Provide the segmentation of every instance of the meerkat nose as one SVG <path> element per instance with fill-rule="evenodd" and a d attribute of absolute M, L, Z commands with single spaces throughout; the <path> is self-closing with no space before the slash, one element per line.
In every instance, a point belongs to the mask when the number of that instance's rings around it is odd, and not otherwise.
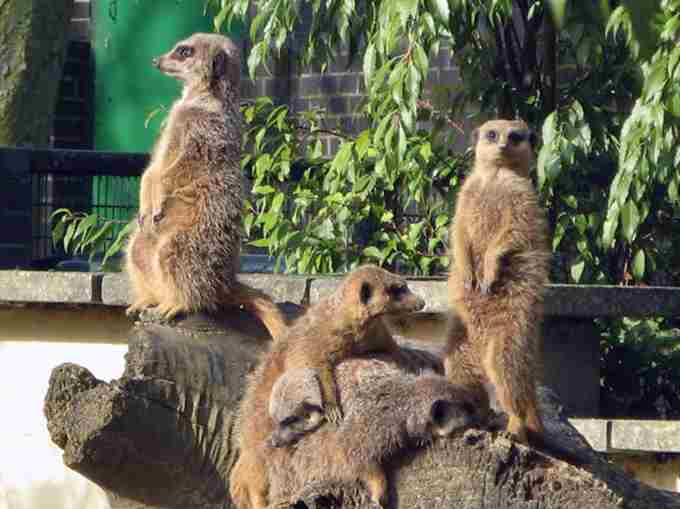
<path fill-rule="evenodd" d="M 159 67 L 160 63 L 160 59 L 158 57 L 154 57 L 153 59 L 152 57 L 152 65 L 155 67 Z"/>

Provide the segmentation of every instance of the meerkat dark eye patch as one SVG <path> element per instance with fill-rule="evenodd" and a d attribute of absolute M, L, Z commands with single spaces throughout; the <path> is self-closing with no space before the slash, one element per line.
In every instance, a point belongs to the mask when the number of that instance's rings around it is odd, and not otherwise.
<path fill-rule="evenodd" d="M 498 138 L 498 132 L 494 130 L 490 130 L 485 133 L 485 138 L 490 142 L 496 142 Z"/>
<path fill-rule="evenodd" d="M 223 51 L 219 51 L 213 58 L 213 77 L 219 79 L 225 76 L 227 72 L 227 54 Z"/>
<path fill-rule="evenodd" d="M 401 284 L 399 285 L 393 285 L 388 288 L 388 292 L 393 299 L 399 300 L 406 295 L 409 291 L 405 284 Z"/>
<path fill-rule="evenodd" d="M 282 426 L 290 426 L 297 422 L 300 419 L 296 416 L 290 416 L 281 421 L 280 424 Z"/>
<path fill-rule="evenodd" d="M 520 131 L 511 131 L 508 135 L 508 139 L 512 145 L 517 145 L 524 141 L 529 139 L 529 132 L 522 130 Z"/>
<path fill-rule="evenodd" d="M 362 304 L 367 304 L 371 298 L 373 294 L 373 289 L 372 287 L 369 283 L 365 282 L 363 282 L 360 291 L 360 299 Z"/>
<path fill-rule="evenodd" d="M 192 56 L 194 52 L 193 48 L 189 46 L 181 45 L 183 46 L 178 46 L 175 51 L 176 55 L 179 57 L 183 59 L 188 58 Z"/>

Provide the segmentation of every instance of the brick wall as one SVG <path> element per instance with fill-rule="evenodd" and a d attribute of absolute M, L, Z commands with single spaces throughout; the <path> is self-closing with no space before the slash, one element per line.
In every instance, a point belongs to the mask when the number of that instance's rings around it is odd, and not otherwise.
<path fill-rule="evenodd" d="M 90 149 L 93 147 L 93 90 L 94 68 L 91 54 L 90 33 L 90 0 L 75 0 L 73 14 L 70 27 L 70 39 L 60 87 L 53 128 L 53 146 L 57 148 Z"/>
<path fill-rule="evenodd" d="M 361 106 L 366 97 L 362 68 L 362 59 L 360 55 L 350 64 L 347 53 L 340 53 L 334 62 L 331 62 L 324 73 L 313 67 L 301 68 L 295 65 L 293 56 L 295 49 L 290 49 L 282 52 L 281 58 L 269 65 L 271 74 L 259 69 L 254 83 L 244 74 L 242 92 L 244 99 L 253 99 L 262 95 L 271 95 L 279 104 L 289 104 L 293 111 L 300 112 L 316 109 L 324 109 L 326 114 L 324 128 L 331 130 L 337 129 L 346 133 L 355 134 L 368 127 L 367 119 L 360 114 Z M 436 85 L 451 86 L 460 83 L 459 74 L 452 60 L 450 47 L 442 47 L 436 56 L 431 57 L 429 74 L 426 85 L 426 93 L 431 93 Z M 335 137 L 330 136 L 325 139 L 325 156 L 332 156 L 338 148 L 339 140 Z M 246 56 L 251 46 L 246 41 L 243 45 L 243 52 Z"/>

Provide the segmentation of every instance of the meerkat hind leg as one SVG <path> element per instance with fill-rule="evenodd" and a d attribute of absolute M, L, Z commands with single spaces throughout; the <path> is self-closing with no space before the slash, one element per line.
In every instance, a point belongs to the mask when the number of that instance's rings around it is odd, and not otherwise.
<path fill-rule="evenodd" d="M 338 399 L 337 392 L 337 388 L 334 376 L 333 368 L 330 364 L 319 369 L 319 381 L 321 388 L 324 409 L 324 413 L 328 421 L 336 425 L 343 419 L 343 414 Z"/>
<path fill-rule="evenodd" d="M 523 352 L 509 350 L 512 341 L 495 338 L 489 342 L 484 362 L 485 371 L 494 387 L 499 404 L 508 415 L 507 431 L 518 441 L 528 445 L 528 425 L 533 428 L 530 430 L 539 433 L 543 431 L 538 412 L 536 399 L 534 379 L 529 360 L 523 358 Z M 528 423 L 528 415 L 532 415 L 532 422 Z"/>
<path fill-rule="evenodd" d="M 362 478 L 371 496 L 371 506 L 376 509 L 382 509 L 387 507 L 388 497 L 386 476 L 382 468 L 377 464 L 372 464 Z"/>

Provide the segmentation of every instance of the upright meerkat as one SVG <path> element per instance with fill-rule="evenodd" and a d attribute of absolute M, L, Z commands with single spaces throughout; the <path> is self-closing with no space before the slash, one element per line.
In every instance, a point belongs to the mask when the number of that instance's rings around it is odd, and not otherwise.
<path fill-rule="evenodd" d="M 128 244 L 127 269 L 133 293 L 133 302 L 127 312 L 133 312 L 152 305 L 164 318 L 171 318 L 181 312 L 216 311 L 224 306 L 241 305 L 258 315 L 274 336 L 285 328 L 285 322 L 277 307 L 265 294 L 238 282 L 236 276 L 241 241 L 242 197 L 241 155 L 240 70 L 239 50 L 232 41 L 222 35 L 197 33 L 179 43 L 169 52 L 153 61 L 160 71 L 183 83 L 182 95 L 172 106 L 141 181 L 139 223 Z"/>
<path fill-rule="evenodd" d="M 548 282 L 550 256 L 547 221 L 529 176 L 535 141 L 534 135 L 523 121 L 494 120 L 483 124 L 474 134 L 475 153 L 474 168 L 459 192 L 451 231 L 453 263 L 449 279 L 450 302 L 462 321 L 464 328 L 450 331 L 445 368 L 448 377 L 455 383 L 469 384 L 485 394 L 484 386 L 492 388 L 502 408 L 509 416 L 507 431 L 526 444 L 532 436 L 541 437 L 543 427 L 536 400 L 536 380 L 542 368 L 540 327 L 542 319 L 544 286 Z"/>
<path fill-rule="evenodd" d="M 231 474 L 230 489 L 234 502 L 241 508 L 250 507 L 257 509 L 266 507 L 268 484 L 264 466 L 268 452 L 263 448 L 275 426 L 269 414 L 269 401 L 273 386 L 280 375 L 291 369 L 312 368 L 317 370 L 323 404 L 324 418 L 336 423 L 342 417 L 333 370 L 336 364 L 353 355 L 370 352 L 397 352 L 399 348 L 382 321 L 384 315 L 416 311 L 424 307 L 424 301 L 410 291 L 403 278 L 375 266 L 362 266 L 347 275 L 335 292 L 309 308 L 271 347 L 247 381 L 245 393 L 240 409 L 240 456 Z"/>
<path fill-rule="evenodd" d="M 323 424 L 318 376 L 313 369 L 287 371 L 276 382 L 270 400 L 270 411 L 277 424 L 270 442 L 273 447 L 280 447 L 296 442 L 296 447 L 267 456 L 267 465 L 271 483 L 271 498 L 287 508 L 310 483 L 329 481 L 348 483 L 359 481 L 367 488 L 372 506 L 383 507 L 387 505 L 387 481 L 383 469 L 384 463 L 405 447 L 426 442 L 433 438 L 446 436 L 479 423 L 481 419 L 480 408 L 471 391 L 454 385 L 441 376 L 426 372 L 417 375 L 404 370 L 404 362 L 394 362 L 388 354 L 376 358 L 351 359 L 339 365 L 337 371 L 343 401 L 347 401 L 346 416 L 339 428 L 326 426 L 311 434 Z"/>

